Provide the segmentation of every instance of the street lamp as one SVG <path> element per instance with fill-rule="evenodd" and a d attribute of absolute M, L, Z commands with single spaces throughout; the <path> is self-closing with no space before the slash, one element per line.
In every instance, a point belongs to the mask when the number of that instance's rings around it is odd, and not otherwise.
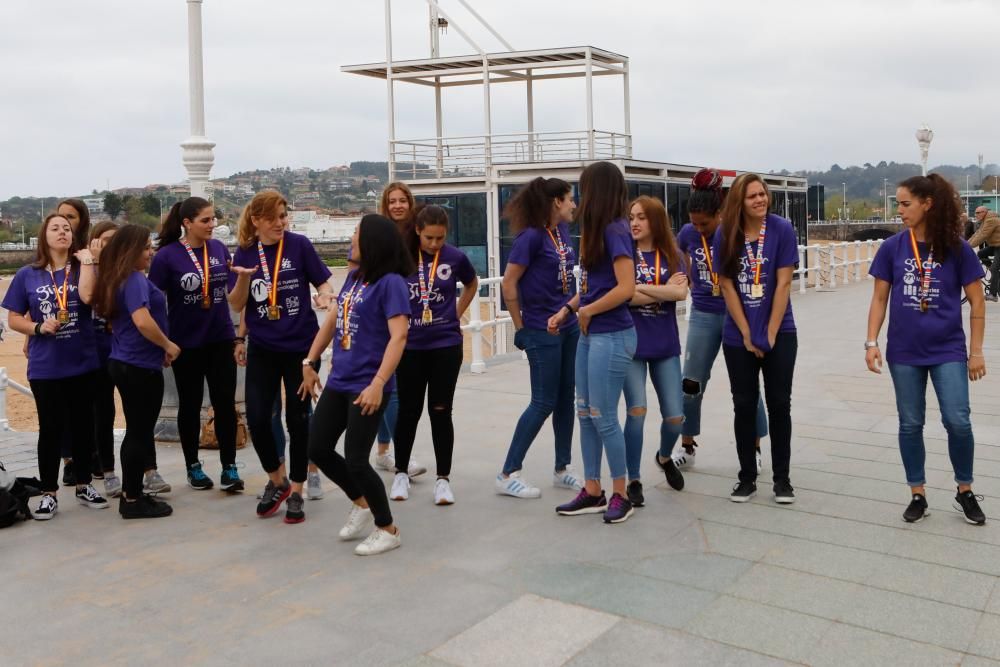
<path fill-rule="evenodd" d="M 844 220 L 847 218 L 847 206 L 846 187 L 846 183 L 842 181 L 843 191 L 843 205 L 841 215 L 841 219 Z"/>
<path fill-rule="evenodd" d="M 915 136 L 917 140 L 921 155 L 922 175 L 926 176 L 927 172 L 927 165 L 929 148 L 934 136 L 934 132 L 925 123 L 916 131 Z"/>

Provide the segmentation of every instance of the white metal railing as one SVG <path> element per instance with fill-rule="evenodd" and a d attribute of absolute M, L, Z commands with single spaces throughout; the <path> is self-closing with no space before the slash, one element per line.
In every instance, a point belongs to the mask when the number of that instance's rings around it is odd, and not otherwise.
<path fill-rule="evenodd" d="M 11 431 L 7 414 L 7 388 L 12 388 L 21 393 L 30 397 L 33 397 L 31 389 L 9 378 L 6 367 L 0 367 L 0 431 Z"/>
<path fill-rule="evenodd" d="M 854 219 L 840 220 L 836 219 L 826 220 L 810 220 L 808 223 L 809 226 L 840 225 L 860 225 L 887 224 L 902 225 L 901 219 L 895 218 L 891 218 L 887 220 L 883 219 Z"/>
<path fill-rule="evenodd" d="M 842 282 L 846 284 L 852 281 L 859 282 L 866 278 L 876 251 L 882 243 L 882 239 L 824 244 L 802 245 L 798 246 L 799 260 L 799 268 L 794 272 L 799 282 L 799 293 L 805 293 L 808 285 L 809 274 L 813 275 L 813 287 L 836 289 L 839 271 L 842 276 Z M 815 260 L 810 262 L 807 267 L 807 260 Z"/>
<path fill-rule="evenodd" d="M 527 132 L 507 134 L 476 135 L 392 141 L 389 149 L 395 165 L 393 178 L 423 179 L 484 175 L 491 165 L 566 160 L 600 159 L 622 159 L 631 157 L 631 135 L 616 132 L 579 130 L 558 132 Z"/>
<path fill-rule="evenodd" d="M 496 295 L 503 277 L 491 277 L 479 280 L 479 287 L 469 306 L 469 322 L 461 326 L 462 331 L 471 333 L 471 345 L 472 361 L 470 367 L 472 373 L 483 373 L 486 369 L 485 360 L 483 354 L 483 329 L 493 329 L 494 337 L 492 348 L 495 353 L 497 348 L 496 331 L 497 325 L 513 323 L 509 316 L 499 316 L 496 308 Z M 482 306 L 485 297 L 489 308 L 489 319 L 482 320 Z M 488 296 L 483 297 L 482 288 L 487 288 Z"/>

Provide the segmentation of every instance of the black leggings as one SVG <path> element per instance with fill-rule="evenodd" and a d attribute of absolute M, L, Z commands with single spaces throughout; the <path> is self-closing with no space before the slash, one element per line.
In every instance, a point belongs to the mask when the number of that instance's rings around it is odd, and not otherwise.
<path fill-rule="evenodd" d="M 310 426 L 308 451 L 310 460 L 317 465 L 324 474 L 340 487 L 352 501 L 363 496 L 371 509 L 376 525 L 383 528 L 392 524 L 393 520 L 383 482 L 368 461 L 389 395 L 384 393 L 382 402 L 376 414 L 362 415 L 360 407 L 353 404 L 359 394 L 341 392 L 325 389 L 319 398 Z M 341 434 L 345 434 L 344 443 L 345 457 L 334 450 Z"/>
<path fill-rule="evenodd" d="M 763 373 L 765 400 L 768 411 L 773 477 L 774 483 L 789 482 L 791 426 L 790 410 L 793 375 L 797 351 L 797 335 L 793 333 L 778 333 L 773 348 L 760 359 L 743 347 L 722 345 L 729 375 L 734 407 L 734 430 L 740 464 L 739 481 L 755 482 L 757 476 L 756 465 L 756 415 L 759 398 L 759 375 Z"/>
<path fill-rule="evenodd" d="M 417 428 L 426 395 L 438 476 L 447 478 L 451 471 L 454 443 L 454 429 L 452 419 L 452 409 L 455 390 L 463 359 L 463 345 L 427 350 L 405 349 L 396 372 L 399 411 L 394 435 L 396 468 L 398 472 L 406 472 L 408 468 Z"/>
<path fill-rule="evenodd" d="M 116 414 L 116 410 L 114 398 L 115 385 L 106 365 L 96 371 L 94 402 L 94 423 L 95 427 L 96 455 L 95 470 L 99 469 L 105 472 L 113 472 L 115 468 L 114 441 L 114 425 Z"/>
<path fill-rule="evenodd" d="M 218 440 L 221 465 L 225 467 L 236 463 L 236 415 L 235 398 L 237 379 L 237 371 L 232 341 L 222 341 L 194 348 L 185 348 L 172 365 L 178 393 L 177 424 L 186 464 L 190 466 L 198 462 L 201 424 L 201 413 L 205 382 L 207 381 L 210 401 L 214 411 L 215 429 Z"/>
<path fill-rule="evenodd" d="M 307 480 L 309 419 L 308 400 L 304 401 L 296 394 L 303 380 L 301 362 L 308 354 L 308 350 L 296 352 L 281 352 L 265 349 L 251 341 L 247 353 L 246 380 L 246 408 L 248 425 L 255 450 L 265 471 L 271 474 L 281 466 L 271 425 L 274 403 L 280 395 L 282 382 L 285 390 L 285 412 L 286 424 L 289 434 L 289 478 L 294 482 L 303 483 Z"/>
<path fill-rule="evenodd" d="M 39 425 L 37 455 L 42 492 L 57 492 L 59 487 L 58 480 L 61 445 L 64 434 L 70 441 L 76 484 L 85 485 L 91 483 L 90 460 L 94 447 L 94 415 L 91 400 L 94 391 L 95 373 L 91 372 L 66 378 L 33 380 L 29 382 L 35 400 Z"/>
<path fill-rule="evenodd" d="M 143 470 L 155 466 L 155 452 L 154 431 L 163 401 L 164 383 L 162 369 L 155 370 L 139 367 L 116 360 L 110 360 L 108 368 L 121 397 L 126 424 L 126 430 L 120 453 L 123 487 L 127 499 L 137 499 L 142 494 Z"/>

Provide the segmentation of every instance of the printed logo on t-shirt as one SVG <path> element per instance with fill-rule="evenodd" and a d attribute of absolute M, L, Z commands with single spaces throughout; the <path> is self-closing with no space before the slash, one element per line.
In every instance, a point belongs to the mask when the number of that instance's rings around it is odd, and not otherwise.
<path fill-rule="evenodd" d="M 451 277 L 453 272 L 452 268 L 450 264 L 439 264 L 436 272 L 437 279 L 444 280 L 449 280 Z"/>
<path fill-rule="evenodd" d="M 744 256 L 740 258 L 741 268 L 738 277 L 738 289 L 742 295 L 748 297 L 748 300 L 744 302 L 745 307 L 749 307 L 753 308 L 760 307 L 762 300 L 750 298 L 752 285 L 754 281 L 755 271 L 750 268 L 748 257 Z M 761 285 L 765 284 L 768 276 L 767 265 L 770 261 L 769 257 L 764 256 L 761 260 L 762 264 L 760 278 Z"/>
<path fill-rule="evenodd" d="M 255 301 L 265 301 L 268 296 L 268 290 L 266 282 L 262 278 L 258 278 L 251 281 L 250 292 Z"/>
<path fill-rule="evenodd" d="M 290 270 L 294 268 L 292 263 L 290 259 L 283 256 L 281 264 L 281 270 L 283 271 Z"/>
<path fill-rule="evenodd" d="M 704 248 L 698 247 L 693 249 L 692 254 L 696 267 L 698 276 L 700 282 L 711 283 L 711 277 L 705 257 Z"/>
<path fill-rule="evenodd" d="M 190 272 L 183 275 L 180 279 L 180 284 L 183 289 L 190 292 L 198 290 L 201 288 L 202 282 L 198 273 Z"/>
<path fill-rule="evenodd" d="M 214 267 L 222 265 L 222 261 L 218 258 L 214 256 L 210 256 L 209 259 L 209 265 L 210 267 Z"/>
<path fill-rule="evenodd" d="M 921 296 L 920 297 L 921 280 L 916 259 L 911 257 L 904 260 L 904 268 L 902 292 L 903 296 L 908 298 L 903 301 L 902 306 L 916 310 L 920 310 Z M 940 293 L 940 281 L 934 274 L 943 265 L 938 261 L 933 262 L 933 268 L 928 260 L 923 259 L 924 270 L 931 270 L 931 274 L 927 298 L 929 308 L 939 307 L 935 303 Z"/>

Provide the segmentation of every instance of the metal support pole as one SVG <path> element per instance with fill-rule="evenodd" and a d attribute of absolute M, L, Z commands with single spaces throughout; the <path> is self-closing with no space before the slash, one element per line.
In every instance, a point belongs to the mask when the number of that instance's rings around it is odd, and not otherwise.
<path fill-rule="evenodd" d="M 798 250 L 800 271 L 799 282 L 799 294 L 806 294 L 806 283 L 808 275 L 808 271 L 805 259 L 806 255 L 805 246 L 799 245 Z"/>
<path fill-rule="evenodd" d="M 625 146 L 625 157 L 629 159 L 633 158 L 632 147 L 632 141 L 630 117 L 630 85 L 629 62 L 626 58 L 623 69 L 624 114 L 624 128 L 626 145 Z"/>
<path fill-rule="evenodd" d="M 533 70 L 528 69 L 526 73 L 526 89 L 527 111 L 528 149 L 528 157 L 526 161 L 536 161 L 535 152 L 534 119 L 533 92 Z"/>
<path fill-rule="evenodd" d="M 594 124 L 593 101 L 593 60 L 591 47 L 586 47 L 586 74 L 587 120 L 588 148 L 588 159 L 594 160 L 595 158 Z"/>
<path fill-rule="evenodd" d="M 9 379 L 6 367 L 0 368 L 0 430 L 5 431 L 10 431 L 9 421 L 7 415 L 7 391 Z"/>
<path fill-rule="evenodd" d="M 210 198 L 209 189 L 209 175 L 214 162 L 214 143 L 205 138 L 204 87 L 203 74 L 201 0 L 187 0 L 188 12 L 189 80 L 189 102 L 191 133 L 188 139 L 181 143 L 182 151 L 182 163 L 187 171 L 192 196 Z"/>
<path fill-rule="evenodd" d="M 391 9 L 391 0 L 385 0 L 385 29 L 386 51 L 386 71 L 388 114 L 388 172 L 390 181 L 396 181 L 395 139 L 394 98 L 394 86 L 392 52 Z"/>
<path fill-rule="evenodd" d="M 482 331 L 483 325 L 481 317 L 481 298 L 478 289 L 471 303 L 470 326 L 471 324 L 472 338 L 471 344 L 472 350 L 472 360 L 470 368 L 471 372 L 479 374 L 485 372 L 486 367 L 482 352 Z"/>

